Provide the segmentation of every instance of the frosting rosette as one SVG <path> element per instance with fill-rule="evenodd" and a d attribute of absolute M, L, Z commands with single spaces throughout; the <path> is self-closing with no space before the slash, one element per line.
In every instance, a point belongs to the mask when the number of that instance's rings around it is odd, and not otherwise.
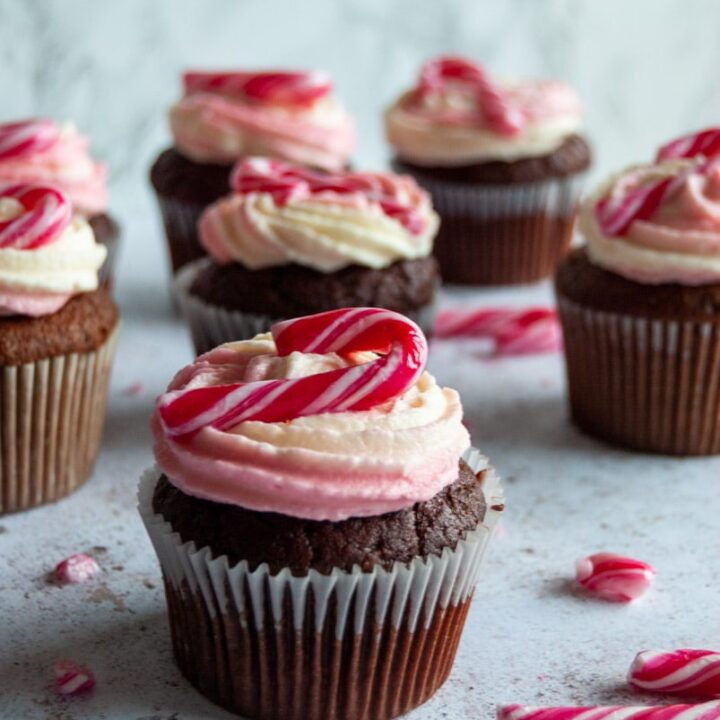
<path fill-rule="evenodd" d="M 214 259 L 221 263 L 238 262 L 252 270 L 295 263 L 329 274 L 352 264 L 380 269 L 400 260 L 427 257 L 430 253 L 439 222 L 428 195 L 411 177 L 390 174 L 349 172 L 325 174 L 263 158 L 251 158 L 238 163 L 230 181 L 235 192 L 204 210 L 198 225 L 200 241 Z"/>
<path fill-rule="evenodd" d="M 438 386 L 434 378 L 423 370 L 427 351 L 424 336 L 410 320 L 389 311 L 358 307 L 275 324 L 273 331 L 250 340 L 225 344 L 200 357 L 177 375 L 159 401 L 152 422 L 158 466 L 180 490 L 195 497 L 316 520 L 339 520 L 354 516 L 380 515 L 429 499 L 457 478 L 459 458 L 470 442 L 462 421 L 462 408 L 456 391 Z"/>
<path fill-rule="evenodd" d="M 355 133 L 352 119 L 332 94 L 332 84 L 326 74 L 318 72 L 238 72 L 216 73 L 189 72 L 183 76 L 184 96 L 170 110 L 170 127 L 177 148 L 190 159 L 207 163 L 230 164 L 242 156 L 265 155 L 328 170 L 338 170 L 346 165 L 355 148 Z"/>
<path fill-rule="evenodd" d="M 633 166 L 612 177 L 584 202 L 580 216 L 580 228 L 586 239 L 589 258 L 597 265 L 636 282 L 651 284 L 676 283 L 687 285 L 700 285 L 720 282 L 720 164 L 703 156 L 665 160 L 654 164 Z"/>
<path fill-rule="evenodd" d="M 562 144 L 567 137 L 579 131 L 582 125 L 582 113 L 580 101 L 574 90 L 563 82 L 534 79 L 503 79 L 490 77 L 482 67 L 465 58 L 441 57 L 423 65 L 416 87 L 402 94 L 385 112 L 386 137 L 400 158 L 420 166 L 461 166 L 478 162 L 507 161 L 550 154 Z"/>
<path fill-rule="evenodd" d="M 0 124 L 0 184 L 17 183 L 53 186 L 63 192 L 72 204 L 74 212 L 87 217 L 103 213 L 107 208 L 106 169 L 103 165 L 94 161 L 88 153 L 88 139 L 80 134 L 72 124 L 60 125 L 52 120 L 44 119 L 32 119 L 22 121 Z"/>
<path fill-rule="evenodd" d="M 0 315 L 40 316 L 54 313 L 64 306 L 73 295 L 94 290 L 98 287 L 97 271 L 105 259 L 107 250 L 95 241 L 93 232 L 87 221 L 79 216 L 71 217 L 70 205 L 64 195 L 55 189 L 38 186 L 15 185 L 0 187 Z"/>

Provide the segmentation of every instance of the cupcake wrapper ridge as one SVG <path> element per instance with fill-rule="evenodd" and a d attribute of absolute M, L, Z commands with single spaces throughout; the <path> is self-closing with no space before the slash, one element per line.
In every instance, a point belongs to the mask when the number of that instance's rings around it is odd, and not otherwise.
<path fill-rule="evenodd" d="M 181 201 L 170 197 L 158 195 L 157 196 L 168 246 L 172 273 L 175 274 L 185 265 L 208 254 L 199 242 L 197 231 L 197 222 L 207 205 Z"/>

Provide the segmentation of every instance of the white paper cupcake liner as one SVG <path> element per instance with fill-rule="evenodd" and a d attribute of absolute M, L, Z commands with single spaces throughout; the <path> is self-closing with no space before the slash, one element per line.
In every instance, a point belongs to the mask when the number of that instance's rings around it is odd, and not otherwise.
<path fill-rule="evenodd" d="M 594 310 L 558 296 L 558 308 L 564 335 L 569 398 L 572 418 L 581 429 L 616 444 L 643 451 L 679 455 L 703 455 L 720 453 L 720 322 L 648 318 Z"/>
<path fill-rule="evenodd" d="M 56 500 L 70 493 L 82 484 L 92 472 L 101 439 L 110 373 L 117 340 L 117 328 L 99 349 L 91 353 L 63 355 L 17 366 L 0 366 L 0 513 L 13 512 Z"/>
<path fill-rule="evenodd" d="M 189 328 L 193 344 L 197 354 L 202 354 L 223 343 L 239 340 L 249 339 L 260 333 L 269 331 L 273 324 L 288 318 L 272 317 L 267 315 L 231 310 L 209 304 L 189 292 L 196 276 L 213 262 L 210 258 L 202 258 L 186 265 L 176 275 L 173 285 L 173 294 L 181 313 Z M 431 333 L 437 305 L 433 303 L 412 313 L 405 314 L 417 323 L 427 336 Z"/>

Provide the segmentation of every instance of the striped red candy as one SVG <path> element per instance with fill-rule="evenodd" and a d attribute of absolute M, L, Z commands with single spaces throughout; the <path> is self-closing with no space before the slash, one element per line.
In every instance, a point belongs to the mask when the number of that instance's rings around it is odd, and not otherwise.
<path fill-rule="evenodd" d="M 707 158 L 711 158 L 720 154 L 720 128 L 711 128 L 678 138 L 662 146 L 655 157 L 658 162 L 668 160 L 682 158 L 692 158 L 701 155 Z"/>
<path fill-rule="evenodd" d="M 645 562 L 631 558 L 610 553 L 598 553 L 581 559 L 576 562 L 576 581 L 588 591 L 606 600 L 617 602 L 630 602 L 643 595 L 650 585 L 655 575 L 655 570 Z"/>
<path fill-rule="evenodd" d="M 64 194 L 54 188 L 32 185 L 16 184 L 12 185 L 0 186 L 0 200 L 13 199 L 22 206 L 23 212 L 9 220 L 0 220 L 0 249 L 32 250 L 54 242 L 70 222 L 72 214 L 70 204 Z"/>
<path fill-rule="evenodd" d="M 477 95 L 478 108 L 485 124 L 497 133 L 509 136 L 515 135 L 524 127 L 526 120 L 522 112 L 513 106 L 489 78 L 482 67 L 464 58 L 446 56 L 429 61 L 422 67 L 417 92 L 421 96 L 442 91 L 449 82 L 463 84 L 474 89 Z"/>
<path fill-rule="evenodd" d="M 695 705 L 685 704 L 658 706 L 605 706 L 553 707 L 536 707 L 517 704 L 500 706 L 497 710 L 497 720 L 720 720 L 720 700 Z"/>
<path fill-rule="evenodd" d="M 63 659 L 55 661 L 53 668 L 55 679 L 55 687 L 59 694 L 66 696 L 81 694 L 90 690 L 94 687 L 96 682 L 93 673 L 87 668 L 80 665 L 72 660 Z"/>
<path fill-rule="evenodd" d="M 308 72 L 186 72 L 183 77 L 184 86 L 186 93 L 205 92 L 217 93 L 244 98 L 261 102 L 291 105 L 306 105 L 328 95 L 332 90 L 332 82 L 326 73 L 316 71 Z"/>
<path fill-rule="evenodd" d="M 84 553 L 77 553 L 66 558 L 57 565 L 54 570 L 54 574 L 57 581 L 62 584 L 77 584 L 85 582 L 95 576 L 100 570 L 98 563 L 93 557 Z"/>
<path fill-rule="evenodd" d="M 50 149 L 59 139 L 60 131 L 55 122 L 45 119 L 30 119 L 22 121 L 0 124 L 0 161 L 17 159 Z"/>
<path fill-rule="evenodd" d="M 261 381 L 176 390 L 161 396 L 158 401 L 158 413 L 165 431 L 169 436 L 187 437 L 207 427 L 224 430 L 246 421 L 279 422 L 316 414 L 368 410 L 393 400 L 414 384 L 424 368 L 427 356 L 427 343 L 420 329 L 411 321 L 398 313 L 374 308 L 354 308 L 337 310 L 278 323 L 271 328 L 279 357 L 298 352 L 321 354 L 336 353 L 343 355 L 361 351 L 371 351 L 381 354 L 376 360 L 363 364 L 299 378 Z"/>
<path fill-rule="evenodd" d="M 720 652 L 700 649 L 679 649 L 674 651 L 652 650 L 638 653 L 629 671 L 628 680 L 631 685 L 647 691 L 710 697 L 720 697 Z"/>

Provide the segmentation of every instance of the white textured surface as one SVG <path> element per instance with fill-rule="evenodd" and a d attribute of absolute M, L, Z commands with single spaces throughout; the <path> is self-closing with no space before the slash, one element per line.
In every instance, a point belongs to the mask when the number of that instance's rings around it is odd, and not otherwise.
<path fill-rule="evenodd" d="M 174 669 L 156 561 L 135 509 L 136 478 L 151 459 L 147 421 L 153 398 L 191 354 L 182 323 L 171 315 L 167 298 L 164 253 L 145 177 L 146 165 L 165 140 L 163 109 L 177 93 L 177 73 L 184 65 L 291 64 L 322 65 L 334 72 L 351 109 L 359 114 L 363 165 L 383 160 L 378 110 L 408 79 L 422 56 L 449 48 L 484 57 L 499 70 L 559 75 L 575 83 L 584 94 L 602 173 L 628 159 L 646 156 L 660 139 L 720 118 L 720 96 L 708 80 L 720 61 L 717 33 L 720 6 L 712 0 L 515 0 L 511 2 L 346 0 L 325 2 L 128 0 L 113 3 L 0 0 L 0 119 L 42 112 L 74 119 L 93 136 L 95 151 L 111 163 L 115 210 L 124 224 L 126 243 L 121 261 L 119 293 L 125 322 L 114 376 L 103 451 L 94 478 L 80 492 L 56 505 L 0 519 L 0 717 L 63 720 L 194 720 L 231 717 L 204 701 Z M 508 506 L 502 534 L 490 550 L 453 674 L 439 695 L 412 716 L 416 720 L 490 718 L 496 702 L 515 701 L 534 704 L 652 701 L 653 697 L 626 694 L 623 677 L 636 651 L 650 647 L 713 646 L 719 636 L 717 589 L 720 585 L 720 460 L 680 460 L 646 457 L 613 450 L 582 436 L 567 424 L 559 357 L 480 362 L 469 345 L 435 344 L 430 369 L 462 392 L 475 443 L 485 450 L 504 477 Z M 611 606 L 584 598 L 569 583 L 575 558 L 599 549 L 628 553 L 653 563 L 659 571 L 654 590 L 634 607 Z M 99 682 L 88 699 L 60 700 L 51 689 L 51 664 L 59 656 L 89 664 Z M 104 568 L 98 580 L 61 589 L 47 584 L 44 577 L 57 561 L 79 550 L 94 553 Z M 546 286 L 524 291 L 483 293 L 472 302 L 548 297 Z M 138 397 L 125 392 L 137 380 L 145 387 Z"/>

